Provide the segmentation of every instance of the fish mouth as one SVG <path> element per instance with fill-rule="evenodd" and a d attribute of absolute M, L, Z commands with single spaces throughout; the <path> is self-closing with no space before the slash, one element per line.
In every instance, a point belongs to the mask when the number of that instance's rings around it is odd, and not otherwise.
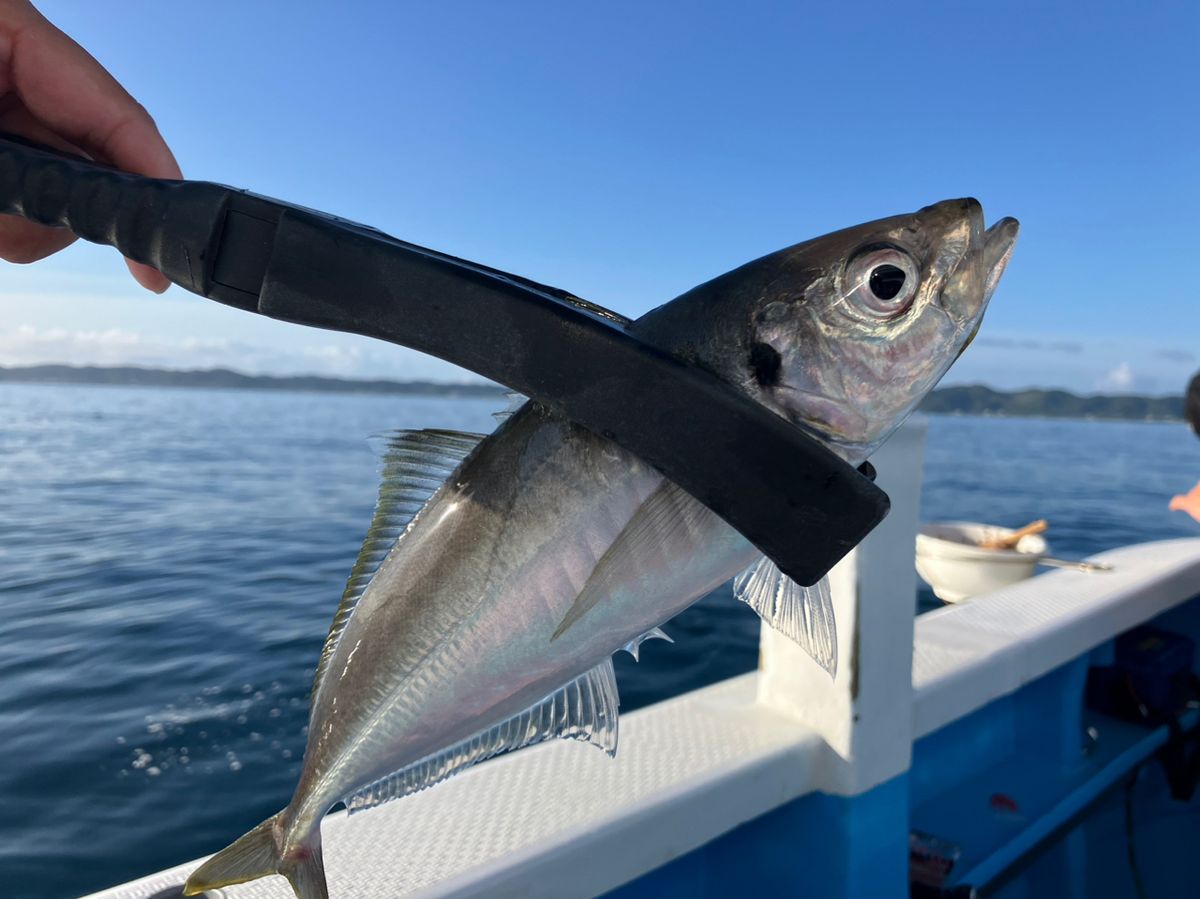
<path fill-rule="evenodd" d="M 985 312 L 1012 255 L 1019 232 L 1019 222 L 1013 217 L 1004 217 L 995 223 L 983 233 L 983 244 L 980 255 L 983 282 L 978 313 L 970 332 L 955 355 L 956 361 L 971 344 L 980 330 Z M 982 221 L 982 208 L 979 207 L 980 220 Z"/>
<path fill-rule="evenodd" d="M 985 274 L 983 300 L 985 305 L 991 299 L 1012 255 L 1020 228 L 1019 223 L 1015 218 L 1005 217 L 993 224 L 984 234 L 983 260 L 985 268 Z"/>
<path fill-rule="evenodd" d="M 1019 228 L 1018 222 L 1012 218 L 1002 218 L 986 229 L 983 206 L 973 198 L 943 201 L 919 212 L 937 235 L 931 269 L 935 274 L 941 272 L 944 279 L 940 288 L 940 304 L 953 321 L 969 335 L 960 349 L 964 349 L 978 328 L 982 317 L 1012 254 Z"/>
<path fill-rule="evenodd" d="M 951 215 L 943 236 L 943 243 L 960 251 L 964 267 L 971 268 L 978 264 L 982 278 L 981 305 L 985 306 L 991 298 L 1011 257 L 1019 231 L 1019 222 L 1013 217 L 1004 217 L 985 229 L 985 219 L 982 204 L 973 197 L 940 203 L 935 207 L 949 208 Z"/>
<path fill-rule="evenodd" d="M 916 214 L 940 231 L 938 242 L 945 252 L 958 256 L 961 261 L 967 261 L 977 254 L 985 273 L 985 295 L 990 298 L 1011 255 L 1019 230 L 1019 221 L 1010 217 L 1002 218 L 986 229 L 983 206 L 978 200 L 969 197 L 955 200 L 946 200 L 925 208 Z"/>

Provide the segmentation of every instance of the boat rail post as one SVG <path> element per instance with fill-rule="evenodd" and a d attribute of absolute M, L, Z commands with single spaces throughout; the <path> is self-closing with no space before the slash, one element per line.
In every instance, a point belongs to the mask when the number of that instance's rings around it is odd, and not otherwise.
<path fill-rule="evenodd" d="M 829 573 L 838 632 L 838 670 L 833 679 L 786 637 L 764 625 L 760 637 L 759 703 L 797 718 L 823 738 L 826 752 L 820 762 L 822 803 L 828 815 L 822 837 L 806 848 L 830 882 L 813 894 L 857 897 L 908 896 L 908 771 L 911 765 L 913 736 L 911 675 L 916 593 L 914 552 L 927 423 L 921 418 L 904 424 L 872 458 L 879 485 L 891 496 L 891 514 Z"/>

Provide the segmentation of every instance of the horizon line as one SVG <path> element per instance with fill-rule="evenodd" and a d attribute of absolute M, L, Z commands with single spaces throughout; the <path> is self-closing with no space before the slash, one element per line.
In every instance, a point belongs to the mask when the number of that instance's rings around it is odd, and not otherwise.
<path fill-rule="evenodd" d="M 239 378 L 266 381 L 311 380 L 347 384 L 402 386 L 426 385 L 440 387 L 494 390 L 498 393 L 509 389 L 503 385 L 475 375 L 462 380 L 441 380 L 424 378 L 400 380 L 393 377 L 371 377 L 308 373 L 253 373 L 223 366 L 178 368 L 131 363 L 106 365 L 57 362 L 14 365 L 0 364 L 0 372 L 30 372 L 42 369 L 64 369 L 77 372 L 94 371 L 133 371 L 179 375 L 228 374 Z M 998 388 L 978 381 L 937 385 L 931 393 L 944 390 L 981 388 L 999 394 L 1011 395 L 1029 391 L 1058 392 L 1081 398 L 1123 398 L 1173 399 L 1182 397 L 1184 393 L 1125 393 L 1079 392 L 1062 386 L 1031 386 L 1009 389 Z"/>

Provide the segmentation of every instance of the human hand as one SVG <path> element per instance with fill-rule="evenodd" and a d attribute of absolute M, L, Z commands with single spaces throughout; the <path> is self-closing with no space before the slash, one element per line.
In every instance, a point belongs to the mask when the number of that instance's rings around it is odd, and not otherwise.
<path fill-rule="evenodd" d="M 1186 494 L 1178 495 L 1172 498 L 1169 504 L 1169 510 L 1174 511 L 1184 511 L 1200 522 L 1200 482 L 1195 487 Z"/>
<path fill-rule="evenodd" d="M 0 0 L 0 129 L 47 145 L 86 156 L 124 170 L 156 178 L 179 179 L 183 175 L 149 114 L 87 52 L 44 18 L 27 0 Z M 73 242 L 76 237 L 66 230 L 42 226 L 14 216 L 0 215 L 0 257 L 10 262 L 29 263 L 51 255 Z M 137 283 L 159 294 L 166 290 L 170 282 L 152 267 L 126 260 Z"/>

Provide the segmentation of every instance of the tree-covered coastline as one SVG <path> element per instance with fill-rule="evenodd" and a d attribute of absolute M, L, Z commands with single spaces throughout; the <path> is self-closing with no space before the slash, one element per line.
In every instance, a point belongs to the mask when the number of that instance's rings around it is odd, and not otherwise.
<path fill-rule="evenodd" d="M 99 385 L 224 389 L 297 390 L 303 391 L 465 397 L 500 397 L 506 392 L 504 387 L 483 381 L 454 383 L 422 381 L 366 380 L 310 375 L 280 376 L 246 374 L 226 369 L 180 370 L 132 366 L 92 366 L 42 365 L 21 367 L 0 367 L 0 383 Z M 1183 396 L 1103 395 L 1080 395 L 1057 389 L 1028 389 L 1016 391 L 1000 391 L 981 385 L 943 387 L 932 392 L 919 407 L 925 413 L 1130 420 L 1180 420 L 1183 416 Z"/>
<path fill-rule="evenodd" d="M 920 407 L 923 412 L 938 414 L 969 414 L 1026 417 L 1085 418 L 1125 420 L 1181 420 L 1183 416 L 1183 396 L 1105 395 L 1080 395 L 1057 389 L 1028 389 L 1010 392 L 1000 391 L 981 385 L 943 387 L 926 397 Z"/>
<path fill-rule="evenodd" d="M 422 381 L 368 380 L 311 375 L 276 376 L 272 375 L 251 375 L 227 369 L 179 370 L 134 366 L 94 366 L 38 365 L 23 367 L 0 367 L 0 383 L 56 384 L 192 388 L 211 389 L 244 389 L 471 397 L 503 396 L 506 388 L 487 382 L 479 381 L 456 383 Z"/>

